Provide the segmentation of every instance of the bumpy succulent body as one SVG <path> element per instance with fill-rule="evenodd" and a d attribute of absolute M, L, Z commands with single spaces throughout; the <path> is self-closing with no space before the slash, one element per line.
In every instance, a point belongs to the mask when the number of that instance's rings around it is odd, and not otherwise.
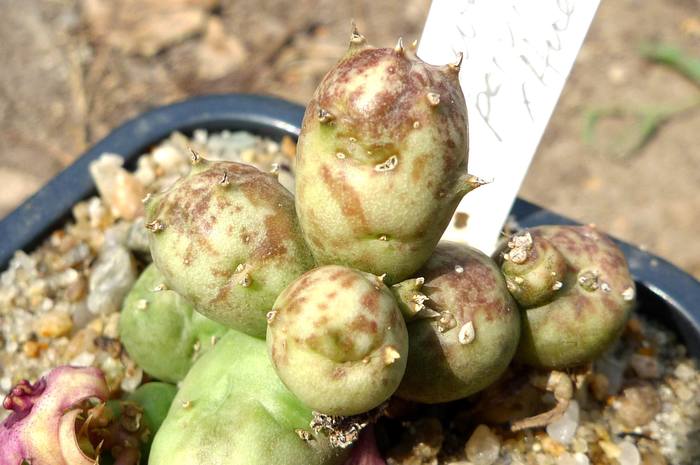
<path fill-rule="evenodd" d="M 296 207 L 304 234 L 315 257 L 320 264 L 340 264 L 378 275 L 386 273 L 388 282 L 395 282 L 408 277 L 426 261 L 440 238 L 461 198 L 480 182 L 467 174 L 468 133 L 465 101 L 458 80 L 458 65 L 439 67 L 426 64 L 416 57 L 413 51 L 399 45 L 394 49 L 369 47 L 358 33 L 354 33 L 348 52 L 321 82 L 307 108 L 297 149 L 296 176 Z"/>
<path fill-rule="evenodd" d="M 410 344 L 406 373 L 397 393 L 400 397 L 425 403 L 447 402 L 468 396 L 486 387 L 497 379 L 508 366 L 517 348 L 520 332 L 520 315 L 516 304 L 507 291 L 505 282 L 496 264 L 487 256 L 477 250 L 462 244 L 441 242 L 429 260 L 419 272 L 421 278 L 417 285 L 406 286 L 403 282 L 393 288 L 406 307 L 415 310 L 407 324 Z M 410 286 L 412 293 L 405 292 Z"/>
<path fill-rule="evenodd" d="M 279 296 L 270 315 L 267 337 L 268 349 L 273 364 L 278 374 L 287 387 L 308 406 L 322 413 L 332 415 L 352 415 L 365 412 L 381 404 L 395 391 L 405 371 L 408 348 L 408 340 L 405 323 L 392 295 L 379 277 L 341 266 L 325 266 L 307 272 L 292 284 Z"/>
<path fill-rule="evenodd" d="M 517 358 L 534 366 L 562 369 L 588 362 L 600 355 L 619 336 L 634 304 L 635 287 L 622 252 L 609 238 L 589 226 L 543 226 L 521 232 L 510 238 L 497 254 L 510 291 L 524 310 L 523 331 Z"/>
<path fill-rule="evenodd" d="M 294 211 L 294 198 L 273 176 L 248 165 L 228 162 L 210 162 L 195 156 L 192 172 L 166 191 L 151 197 L 146 204 L 146 226 L 151 231 L 150 246 L 154 262 L 163 275 L 168 286 L 187 299 L 204 315 L 227 326 L 258 337 L 264 337 L 266 325 L 265 315 L 281 290 L 302 273 L 313 266 L 313 259 L 303 239 Z"/>
<path fill-rule="evenodd" d="M 125 299 L 119 322 L 120 339 L 132 359 L 148 374 L 163 381 L 176 382 L 184 378 L 187 372 L 196 359 L 212 347 L 214 342 L 226 332 L 228 328 L 207 318 L 193 310 L 192 305 L 174 291 L 158 288 L 164 284 L 164 277 L 152 263 L 142 273 Z"/>
<path fill-rule="evenodd" d="M 183 381 L 165 420 L 156 434 L 148 461 L 149 465 L 208 465 L 218 463 L 232 465 L 339 465 L 348 455 L 347 449 L 332 449 L 327 437 L 311 429 L 312 412 L 287 390 L 275 373 L 267 356 L 264 341 L 231 330 L 219 342 L 216 347 L 197 361 Z"/>

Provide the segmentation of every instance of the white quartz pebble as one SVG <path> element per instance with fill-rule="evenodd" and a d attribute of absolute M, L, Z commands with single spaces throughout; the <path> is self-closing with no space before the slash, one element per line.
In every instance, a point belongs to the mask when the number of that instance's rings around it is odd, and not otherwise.
<path fill-rule="evenodd" d="M 641 462 L 641 457 L 639 452 L 636 446 L 632 443 L 628 441 L 624 441 L 619 444 L 620 451 L 620 455 L 617 459 L 620 465 L 639 465 Z"/>
<path fill-rule="evenodd" d="M 590 465 L 590 461 L 586 455 L 582 453 L 577 453 L 573 454 L 566 452 L 559 456 L 556 462 L 556 465 Z"/>
<path fill-rule="evenodd" d="M 560 418 L 549 424 L 546 428 L 547 434 L 553 439 L 563 444 L 568 444 L 572 441 L 579 423 L 579 408 L 578 403 L 574 400 L 572 400 L 564 414 Z"/>
<path fill-rule="evenodd" d="M 488 426 L 482 424 L 477 427 L 467 442 L 465 450 L 468 460 L 474 465 L 492 465 L 498 458 L 500 450 L 500 439 L 490 430 Z"/>

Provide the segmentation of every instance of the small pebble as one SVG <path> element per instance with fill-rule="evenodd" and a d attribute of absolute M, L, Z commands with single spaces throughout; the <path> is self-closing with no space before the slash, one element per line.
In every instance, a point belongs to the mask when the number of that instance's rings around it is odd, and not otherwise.
<path fill-rule="evenodd" d="M 45 343 L 38 343 L 40 342 L 30 340 L 24 343 L 23 348 L 23 352 L 27 357 L 31 358 L 35 358 L 39 356 L 42 350 L 46 349 L 49 346 Z"/>
<path fill-rule="evenodd" d="M 96 357 L 94 353 L 86 352 L 82 352 L 82 353 L 70 360 L 70 365 L 75 366 L 92 366 L 94 362 Z"/>
<path fill-rule="evenodd" d="M 609 441 L 604 440 L 599 442 L 598 444 L 607 458 L 611 459 L 616 459 L 620 456 L 621 452 L 620 447 L 615 444 Z"/>
<path fill-rule="evenodd" d="M 96 348 L 94 341 L 99 335 L 99 333 L 90 328 L 83 328 L 74 335 L 69 342 L 64 351 L 64 355 L 66 362 L 74 359 L 84 352 L 94 352 Z"/>
<path fill-rule="evenodd" d="M 87 303 L 89 310 L 96 314 L 107 314 L 117 311 L 121 308 L 122 302 L 137 277 L 133 259 L 128 250 L 122 246 L 115 245 L 104 249 L 100 254 L 96 263 L 93 268 L 89 283 L 89 292 Z"/>
<path fill-rule="evenodd" d="M 620 445 L 619 443 L 620 454 L 617 458 L 620 465 L 640 465 L 641 461 L 641 457 L 639 452 L 636 446 L 631 442 L 627 441 L 623 441 Z"/>
<path fill-rule="evenodd" d="M 692 368 L 688 363 L 680 363 L 674 371 L 674 376 L 683 381 L 691 381 L 696 375 L 697 371 Z"/>
<path fill-rule="evenodd" d="M 577 401 L 572 400 L 564 414 L 558 419 L 547 425 L 546 430 L 548 435 L 553 439 L 563 444 L 568 444 L 572 441 L 579 423 L 579 406 Z"/>
<path fill-rule="evenodd" d="M 579 453 L 571 454 L 567 452 L 559 456 L 556 462 L 556 465 L 590 465 L 590 461 L 588 457 L 583 453 Z"/>
<path fill-rule="evenodd" d="M 104 154 L 98 160 L 91 163 L 89 169 L 100 196 L 110 208 L 113 215 L 117 218 L 132 220 L 143 214 L 143 206 L 141 200 L 145 195 L 145 188 L 134 175 L 122 168 L 123 160 L 121 156 L 110 154 Z"/>
<path fill-rule="evenodd" d="M 142 216 L 134 221 L 128 231 L 126 239 L 126 245 L 130 250 L 144 254 L 146 257 L 150 257 L 149 238 L 149 232 L 145 227 L 145 221 Z"/>
<path fill-rule="evenodd" d="M 127 370 L 125 375 L 120 384 L 121 389 L 127 392 L 133 392 L 141 383 L 143 379 L 143 372 L 141 368 L 136 368 L 132 370 Z"/>
<path fill-rule="evenodd" d="M 65 297 L 68 301 L 73 303 L 78 302 L 84 298 L 86 294 L 87 290 L 87 282 L 81 275 L 77 280 L 68 286 L 65 290 Z"/>
<path fill-rule="evenodd" d="M 184 156 L 182 152 L 177 149 L 172 145 L 168 144 L 162 144 L 154 149 L 151 153 L 153 161 L 161 168 L 166 171 L 175 173 L 180 172 L 184 169 L 186 169 L 189 164 L 189 160 Z"/>
<path fill-rule="evenodd" d="M 42 337 L 55 338 L 67 335 L 73 329 L 73 323 L 71 317 L 67 312 L 61 311 L 51 311 L 41 316 L 37 322 L 36 321 L 35 329 L 38 335 Z"/>
<path fill-rule="evenodd" d="M 616 416 L 621 423 L 629 428 L 647 425 L 661 410 L 661 400 L 653 386 L 649 384 L 642 384 L 640 385 L 626 388 L 618 398 L 615 404 L 615 412 Z"/>
<path fill-rule="evenodd" d="M 660 369 L 658 361 L 656 357 L 649 356 L 635 353 L 630 358 L 629 363 L 640 378 L 647 379 L 654 379 L 660 377 Z"/>
<path fill-rule="evenodd" d="M 496 462 L 498 458 L 500 450 L 500 439 L 492 432 L 488 426 L 482 424 L 477 427 L 467 442 L 465 448 L 465 452 L 469 461 L 474 465 L 490 465 Z"/>

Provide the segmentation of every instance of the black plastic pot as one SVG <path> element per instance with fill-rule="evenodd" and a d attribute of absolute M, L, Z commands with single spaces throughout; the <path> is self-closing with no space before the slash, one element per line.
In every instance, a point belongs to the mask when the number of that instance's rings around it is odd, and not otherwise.
<path fill-rule="evenodd" d="M 31 250 L 55 228 L 68 218 L 74 204 L 96 192 L 88 171 L 89 163 L 105 152 L 115 153 L 124 157 L 127 165 L 133 164 L 140 155 L 174 131 L 189 133 L 198 128 L 214 131 L 226 129 L 245 130 L 279 140 L 285 135 L 296 138 L 299 133 L 304 107 L 274 97 L 251 95 L 228 94 L 199 97 L 149 111 L 125 123 L 95 145 L 73 164 L 53 179 L 37 193 L 0 222 L 0 270 L 5 269 L 15 250 Z M 695 357 L 700 357 L 700 282 L 665 260 L 623 242 L 619 242 L 627 258 L 638 287 L 639 311 L 675 330 Z M 519 224 L 526 227 L 544 224 L 574 224 L 574 222 L 519 198 L 513 208 L 512 213 Z"/>

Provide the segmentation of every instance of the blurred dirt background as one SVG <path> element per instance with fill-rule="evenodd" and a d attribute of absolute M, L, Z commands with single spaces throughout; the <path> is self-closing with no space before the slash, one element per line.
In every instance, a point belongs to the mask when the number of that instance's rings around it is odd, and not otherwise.
<path fill-rule="evenodd" d="M 408 40 L 418 38 L 429 7 L 430 0 L 357 0 L 351 1 L 305 0 L 0 0 L 3 14 L 0 39 L 0 216 L 4 215 L 109 130 L 146 109 L 197 94 L 235 91 L 268 93 L 305 103 L 323 74 L 345 50 L 351 17 L 375 45 L 392 46 L 399 34 Z M 700 278 L 700 243 L 696 229 L 700 221 L 700 107 L 697 103 L 700 87 L 666 66 L 649 62 L 639 53 L 640 45 L 651 40 L 678 47 L 700 59 L 700 0 L 604 0 L 521 192 L 522 197 L 586 223 L 596 223 L 600 228 L 662 255 Z M 618 133 L 641 109 L 663 113 L 658 129 L 639 150 L 630 151 Z M 583 135 L 586 124 L 596 112 L 606 112 L 613 107 L 624 116 L 600 122 L 598 142 L 591 144 Z"/>

